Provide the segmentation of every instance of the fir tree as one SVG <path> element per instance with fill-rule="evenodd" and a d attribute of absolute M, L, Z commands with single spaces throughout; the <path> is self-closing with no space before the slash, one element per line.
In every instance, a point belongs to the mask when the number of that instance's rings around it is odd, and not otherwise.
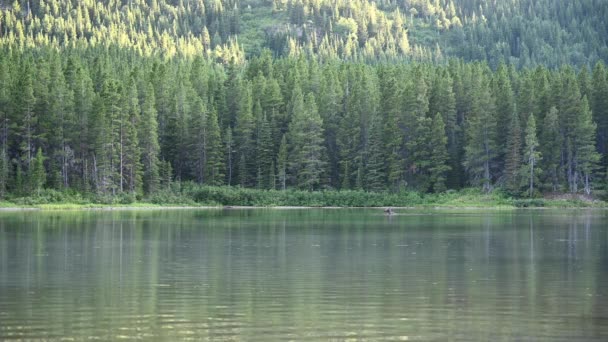
<path fill-rule="evenodd" d="M 506 187 L 508 190 L 514 193 L 518 191 L 520 186 L 520 167 L 522 159 L 521 150 L 521 127 L 518 114 L 513 110 L 510 120 L 505 151 L 505 167 L 504 172 Z"/>
<path fill-rule="evenodd" d="M 600 156 L 595 147 L 595 137 L 596 125 L 593 121 L 591 112 L 586 97 L 584 97 L 581 104 L 580 114 L 578 118 L 574 132 L 573 147 L 573 151 L 575 155 L 575 182 L 577 182 L 579 173 L 583 184 L 584 190 L 587 195 L 591 194 L 592 189 L 591 182 L 592 178 L 600 160 Z M 572 190 L 576 193 L 576 185 Z"/>
<path fill-rule="evenodd" d="M 523 164 L 521 170 L 522 179 L 527 180 L 527 186 L 528 196 L 531 197 L 534 195 L 534 186 L 538 181 L 538 177 L 542 170 L 537 166 L 541 160 L 541 154 L 538 150 L 539 144 L 536 133 L 537 128 L 536 126 L 535 115 L 530 114 L 526 126 Z"/>
<path fill-rule="evenodd" d="M 469 175 L 471 183 L 475 185 L 481 184 L 483 191 L 488 192 L 492 190 L 492 184 L 493 178 L 492 169 L 492 165 L 497 155 L 496 138 L 496 123 L 493 111 L 493 104 L 486 82 L 478 77 L 474 80 L 473 99 L 471 107 L 471 112 L 468 114 L 466 126 L 466 137 L 464 165 Z"/>
<path fill-rule="evenodd" d="M 155 106 L 155 99 L 152 84 L 148 83 L 144 92 L 143 92 L 141 120 L 139 122 L 138 136 L 139 140 L 139 145 L 141 149 L 141 159 L 143 167 L 143 174 L 144 192 L 147 194 L 153 194 L 158 190 L 160 185 L 159 164 L 159 158 L 160 148 L 158 140 L 158 131 L 157 114 Z"/>
<path fill-rule="evenodd" d="M 319 188 L 321 184 L 321 176 L 324 170 L 323 152 L 324 148 L 322 125 L 322 120 L 318 113 L 312 92 L 306 96 L 306 103 L 302 102 L 301 97 L 298 97 L 294 106 L 294 116 L 290 124 L 289 129 L 291 153 L 290 167 L 295 178 L 296 186 L 299 188 L 311 191 Z"/>
<path fill-rule="evenodd" d="M 442 192 L 446 190 L 446 181 L 447 173 L 450 169 L 449 163 L 449 157 L 447 149 L 448 139 L 446 135 L 445 125 L 441 114 L 437 113 L 432 121 L 430 129 L 430 145 L 431 149 L 430 156 L 430 164 L 429 169 L 431 190 L 435 192 Z"/>
<path fill-rule="evenodd" d="M 40 148 L 37 151 L 35 158 L 32 162 L 31 167 L 29 171 L 29 179 L 30 189 L 35 190 L 38 196 L 46 183 L 46 171 L 44 165 L 44 157 Z"/>
<path fill-rule="evenodd" d="M 286 135 L 283 135 L 281 141 L 277 158 L 278 177 L 280 184 L 281 190 L 286 190 L 287 177 L 288 157 L 288 149 L 287 144 Z"/>
<path fill-rule="evenodd" d="M 557 107 L 551 107 L 551 108 L 545 117 L 543 124 L 543 130 L 540 136 L 540 152 L 543 158 L 543 165 L 542 178 L 546 187 L 555 192 L 559 190 L 561 179 L 561 167 L 563 139 L 560 130 L 558 112 Z"/>

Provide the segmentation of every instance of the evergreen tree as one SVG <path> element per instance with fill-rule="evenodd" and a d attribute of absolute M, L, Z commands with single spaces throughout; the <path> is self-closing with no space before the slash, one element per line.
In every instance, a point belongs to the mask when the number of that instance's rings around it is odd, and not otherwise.
<path fill-rule="evenodd" d="M 506 64 L 501 64 L 496 72 L 493 86 L 496 105 L 496 110 L 495 114 L 497 127 L 504 128 L 496 130 L 496 145 L 506 147 L 506 149 L 497 151 L 498 159 L 502 161 L 504 156 L 505 163 L 511 163 L 511 165 L 505 165 L 506 178 L 508 188 L 513 189 L 519 185 L 516 179 L 517 175 L 520 158 L 519 152 L 514 149 L 515 147 L 519 148 L 521 144 L 521 128 L 516 126 L 513 120 L 514 115 L 517 115 L 515 105 L 514 95 Z M 517 129 L 518 137 L 514 136 L 515 132 L 514 129 Z M 518 146 L 508 146 L 514 143 Z"/>
<path fill-rule="evenodd" d="M 286 190 L 287 177 L 288 159 L 288 149 L 287 144 L 286 135 L 283 135 L 281 141 L 277 158 L 278 177 L 280 184 L 281 190 Z"/>
<path fill-rule="evenodd" d="M 254 184 L 255 164 L 255 146 L 253 132 L 254 134 L 255 124 L 253 114 L 253 108 L 251 87 L 245 84 L 241 90 L 242 98 L 240 99 L 234 132 L 234 139 L 237 147 L 239 165 L 238 170 L 238 178 L 242 186 L 251 186 Z"/>
<path fill-rule="evenodd" d="M 257 181 L 257 187 L 260 188 L 265 189 L 270 187 L 272 182 L 271 176 L 269 172 L 273 159 L 272 138 L 270 124 L 265 115 L 261 114 L 261 117 L 257 119 L 256 140 L 256 161 L 257 169 L 260 174 Z"/>
<path fill-rule="evenodd" d="M 190 130 L 192 133 L 189 144 L 190 158 L 192 164 L 192 169 L 194 172 L 194 178 L 198 184 L 202 184 L 206 182 L 205 178 L 207 166 L 207 157 L 209 138 L 207 128 L 208 128 L 207 117 L 207 110 L 200 98 L 196 98 L 194 105 L 195 110 L 192 113 L 190 126 Z"/>
<path fill-rule="evenodd" d="M 141 120 L 140 116 L 141 110 L 140 110 L 137 87 L 132 79 L 126 104 L 127 112 L 124 116 L 124 121 L 120 123 L 121 127 L 120 146 L 120 169 L 121 185 L 121 191 L 127 191 L 133 194 L 140 194 L 143 192 L 142 175 L 141 151 L 139 141 L 137 128 Z"/>
<path fill-rule="evenodd" d="M 384 167 L 384 157 L 382 139 L 382 134 L 383 132 L 381 123 L 379 117 L 375 116 L 372 120 L 370 126 L 370 137 L 368 146 L 368 150 L 365 157 L 366 162 L 365 179 L 366 190 L 373 191 L 379 191 L 385 189 L 386 185 L 386 181 Z"/>
<path fill-rule="evenodd" d="M 471 112 L 467 114 L 466 133 L 465 155 L 463 163 L 468 173 L 471 184 L 476 185 L 481 184 L 483 191 L 488 192 L 492 190 L 493 175 L 492 170 L 493 163 L 497 155 L 496 138 L 496 120 L 494 116 L 493 102 L 488 90 L 488 85 L 479 74 L 474 81 L 473 97 L 471 108 Z"/>
<path fill-rule="evenodd" d="M 534 195 L 534 188 L 536 183 L 538 183 L 538 177 L 542 171 L 538 166 L 538 165 L 541 160 L 541 154 L 538 150 L 539 144 L 536 133 L 537 130 L 535 116 L 530 114 L 526 126 L 525 135 L 524 156 L 523 161 L 524 163 L 521 168 L 522 179 L 527 180 L 527 186 L 528 196 L 531 197 Z"/>
<path fill-rule="evenodd" d="M 296 98 L 294 106 L 294 115 L 289 127 L 290 144 L 291 150 L 290 169 L 295 178 L 295 184 L 299 188 L 311 191 L 319 188 L 321 184 L 321 176 L 324 170 L 325 164 L 322 157 L 324 149 L 322 126 L 322 120 L 318 113 L 313 94 L 309 93 L 306 98 L 305 104 L 300 97 Z"/>
<path fill-rule="evenodd" d="M 572 148 L 575 155 L 575 184 L 578 183 L 579 172 L 581 180 L 584 190 L 587 195 L 591 194 L 592 187 L 591 182 L 592 178 L 600 160 L 600 156 L 597 152 L 595 146 L 595 137 L 596 125 L 593 121 L 591 112 L 586 97 L 584 97 L 581 104 L 581 108 L 574 132 L 574 138 L 572 141 Z M 574 193 L 577 190 L 576 185 L 571 189 Z"/>
<path fill-rule="evenodd" d="M 521 150 L 521 127 L 518 114 L 513 110 L 510 120 L 505 151 L 505 165 L 504 174 L 507 189 L 514 193 L 518 191 L 520 187 L 520 167 L 522 159 Z"/>
<path fill-rule="evenodd" d="M 540 153 L 543 158 L 543 165 L 542 178 L 545 184 L 545 187 L 554 192 L 559 190 L 561 179 L 561 170 L 562 153 L 563 139 L 560 130 L 558 112 L 557 107 L 551 107 L 551 108 L 545 117 L 543 124 L 543 130 L 540 136 Z"/>
<path fill-rule="evenodd" d="M 217 111 L 214 109 L 209 112 L 207 120 L 207 134 L 208 138 L 206 155 L 207 157 L 207 165 L 205 177 L 207 179 L 207 183 L 211 185 L 222 185 L 223 183 L 224 176 L 222 144 L 221 135 L 218 120 Z"/>
<path fill-rule="evenodd" d="M 138 131 L 139 145 L 141 149 L 141 162 L 143 166 L 143 174 L 144 192 L 147 194 L 152 194 L 159 190 L 160 185 L 159 164 L 159 158 L 160 148 L 158 140 L 158 131 L 157 114 L 155 106 L 155 96 L 153 90 L 152 84 L 148 83 L 143 94 L 142 104 L 141 108 L 142 112 Z"/>
<path fill-rule="evenodd" d="M 32 165 L 29 171 L 29 179 L 30 189 L 34 190 L 39 196 L 46 182 L 46 171 L 44 165 L 44 157 L 40 148 L 37 151 L 35 158 L 32 162 Z"/>
<path fill-rule="evenodd" d="M 398 102 L 402 95 L 402 91 L 396 79 L 390 70 L 385 70 L 381 78 L 385 82 L 381 84 L 382 100 L 383 107 L 382 107 L 384 127 L 384 144 L 387 150 L 386 157 L 386 170 L 389 187 L 394 190 L 398 190 L 401 186 L 403 178 L 404 159 L 402 153 L 403 133 L 400 128 L 401 112 L 401 104 Z"/>
<path fill-rule="evenodd" d="M 34 87 L 31 73 L 29 67 L 25 66 L 21 72 L 21 77 L 18 84 L 13 98 L 17 99 L 17 111 L 20 115 L 18 120 L 18 134 L 20 139 L 19 146 L 19 151 L 23 159 L 28 170 L 29 170 L 34 154 L 34 143 L 37 137 L 36 128 L 38 122 L 38 118 L 35 111 L 35 107 L 37 100 L 34 94 Z"/>
<path fill-rule="evenodd" d="M 603 165 L 608 167 L 608 83 L 608 73 L 603 63 L 599 61 L 594 68 L 590 102 L 594 121 L 597 125 L 597 142 L 598 152 L 604 156 Z"/>
<path fill-rule="evenodd" d="M 235 144 L 232 133 L 232 128 L 228 127 L 224 136 L 224 145 L 226 165 L 227 174 L 226 175 L 226 184 L 230 186 L 233 182 L 235 163 Z"/>
<path fill-rule="evenodd" d="M 447 138 L 447 148 L 449 156 L 449 162 L 450 170 L 448 174 L 446 182 L 449 187 L 454 188 L 460 186 L 461 182 L 462 167 L 460 164 L 462 140 L 461 142 L 456 114 L 456 101 L 455 94 L 453 90 L 453 81 L 451 76 L 446 72 L 442 72 L 436 74 L 430 96 L 429 103 L 429 113 L 441 113 L 443 117 L 442 119 L 445 125 L 445 130 Z"/>
<path fill-rule="evenodd" d="M 431 190 L 435 192 L 442 192 L 446 190 L 446 176 L 451 167 L 448 165 L 449 159 L 449 155 L 447 149 L 448 139 L 445 132 L 446 132 L 445 125 L 441 114 L 437 113 L 431 122 L 430 133 L 430 148 L 431 146 L 429 169 Z"/>

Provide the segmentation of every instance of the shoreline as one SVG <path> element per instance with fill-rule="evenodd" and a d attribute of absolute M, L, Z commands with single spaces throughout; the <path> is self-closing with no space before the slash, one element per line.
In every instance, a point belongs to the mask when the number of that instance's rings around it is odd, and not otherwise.
<path fill-rule="evenodd" d="M 553 206 L 555 205 L 543 206 L 518 207 L 511 205 L 489 205 L 485 206 L 465 205 L 461 206 L 445 205 L 385 206 L 274 206 L 215 206 L 203 205 L 199 206 L 191 205 L 159 205 L 143 203 L 140 205 L 125 205 L 83 204 L 64 203 L 62 204 L 52 204 L 28 206 L 0 206 L 0 213 L 5 212 L 50 211 L 135 211 L 140 210 L 144 211 L 155 210 L 259 210 L 263 209 L 276 210 L 312 210 L 316 209 L 329 210 L 352 209 L 381 209 L 390 207 L 394 210 L 488 210 L 496 211 L 497 210 L 503 211 L 518 210 L 546 210 L 565 209 L 588 210 L 607 210 L 608 206 Z"/>

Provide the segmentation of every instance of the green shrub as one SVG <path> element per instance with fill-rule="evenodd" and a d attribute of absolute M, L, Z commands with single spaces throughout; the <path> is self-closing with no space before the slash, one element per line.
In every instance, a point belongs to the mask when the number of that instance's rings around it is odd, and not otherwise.
<path fill-rule="evenodd" d="M 532 198 L 530 199 L 521 199 L 513 200 L 512 202 L 513 206 L 520 208 L 541 207 L 545 207 L 547 203 L 545 199 L 539 198 Z"/>

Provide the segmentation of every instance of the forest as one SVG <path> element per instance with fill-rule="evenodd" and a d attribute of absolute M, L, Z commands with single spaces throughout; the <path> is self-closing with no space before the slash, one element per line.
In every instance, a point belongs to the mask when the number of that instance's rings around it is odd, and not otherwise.
<path fill-rule="evenodd" d="M 111 197 L 126 194 L 140 199 L 187 184 L 283 190 L 355 190 L 371 192 L 399 192 L 440 193 L 474 186 L 487 193 L 497 189 L 515 197 L 537 197 L 547 193 L 602 194 L 607 186 L 608 148 L 608 57 L 606 25 L 600 25 L 607 7 L 602 1 L 555 2 L 547 1 L 412 0 L 408 1 L 276 0 L 272 1 L 160 0 L 91 1 L 0 1 L 0 197 L 5 198 L 35 196 L 49 190 Z"/>

